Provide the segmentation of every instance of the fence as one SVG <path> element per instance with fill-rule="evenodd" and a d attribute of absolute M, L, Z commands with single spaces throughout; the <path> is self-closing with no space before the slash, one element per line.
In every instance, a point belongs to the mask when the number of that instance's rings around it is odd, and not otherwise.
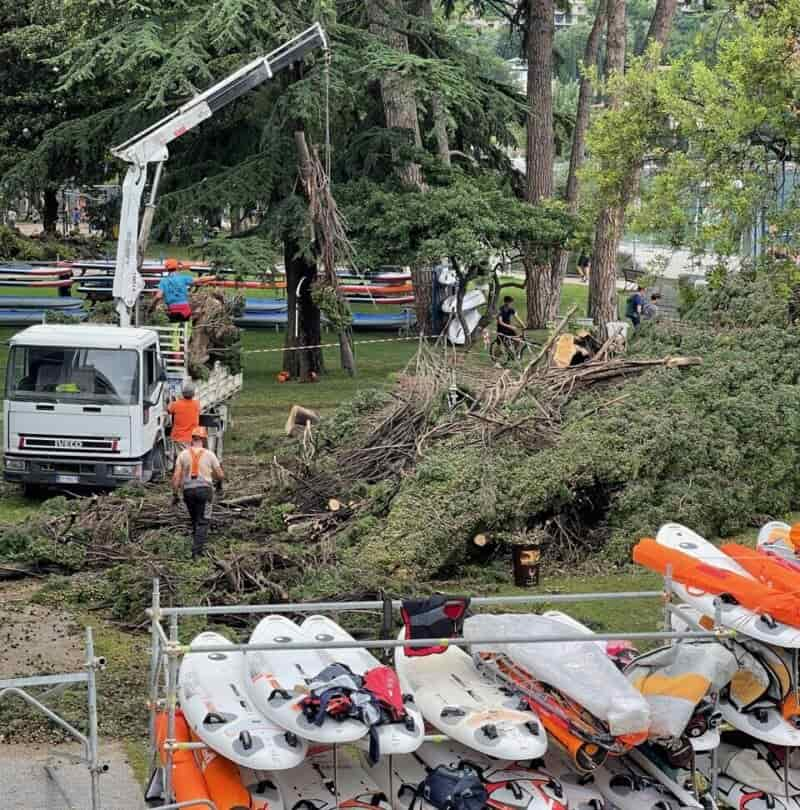
<path fill-rule="evenodd" d="M 100 810 L 99 776 L 108 769 L 98 760 L 98 736 L 96 672 L 105 667 L 105 658 L 95 657 L 92 628 L 86 628 L 86 668 L 81 672 L 16 678 L 0 680 L 0 701 L 7 697 L 17 696 L 61 728 L 84 746 L 84 753 L 77 759 L 88 767 L 91 785 L 91 810 Z M 85 684 L 87 695 L 88 733 L 84 735 L 63 718 L 53 711 L 43 702 L 47 697 L 60 692 L 73 684 Z M 74 806 L 52 767 L 45 766 L 45 771 L 62 797 L 68 810 L 73 810 Z M 27 690 L 49 686 L 46 691 L 35 696 Z"/>
<path fill-rule="evenodd" d="M 395 615 L 402 605 L 400 600 L 383 600 L 250 605 L 162 607 L 159 580 L 154 580 L 151 606 L 147 612 L 151 622 L 150 700 L 150 751 L 153 768 L 157 766 L 159 758 L 155 732 L 157 711 L 167 709 L 167 736 L 164 746 L 163 791 L 167 801 L 172 797 L 172 759 L 174 750 L 205 748 L 205 743 L 180 743 L 175 740 L 175 715 L 178 698 L 178 661 L 185 654 L 240 651 L 322 650 L 357 648 L 389 650 L 396 647 L 467 646 L 477 644 L 591 643 L 604 640 L 652 640 L 656 641 L 721 640 L 734 634 L 722 628 L 718 610 L 713 629 L 704 629 L 671 602 L 671 576 L 666 574 L 663 590 L 605 593 L 479 597 L 471 599 L 469 607 L 492 607 L 571 603 L 650 598 L 663 600 L 663 629 L 652 632 L 583 634 L 569 633 L 559 636 L 520 635 L 514 638 L 481 637 L 467 640 L 463 638 L 399 640 L 393 637 L 339 642 L 243 643 L 223 646 L 182 644 L 179 635 L 180 617 L 201 616 L 256 616 L 279 613 L 284 614 L 324 613 L 373 612 L 380 616 L 382 635 L 390 635 Z M 672 613 L 678 614 L 691 630 L 677 631 L 670 630 Z M 712 757 L 712 794 L 716 797 L 717 761 L 715 751 Z M 425 739 L 436 742 L 446 739 L 445 735 L 437 734 Z M 337 760 L 334 755 L 334 783 L 338 783 Z M 335 790 L 337 810 L 340 806 L 338 789 Z M 161 623 L 167 620 L 168 630 Z M 391 796 L 393 808 L 396 796 Z M 180 805 L 167 805 L 174 809 Z"/>

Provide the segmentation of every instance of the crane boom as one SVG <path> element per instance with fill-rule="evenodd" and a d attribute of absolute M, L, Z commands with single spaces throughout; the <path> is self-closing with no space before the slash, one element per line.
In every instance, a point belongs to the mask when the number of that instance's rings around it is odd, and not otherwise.
<path fill-rule="evenodd" d="M 129 164 L 122 188 L 122 206 L 114 276 L 113 294 L 121 326 L 130 325 L 132 310 L 145 285 L 139 271 L 154 212 L 157 190 L 163 164 L 169 157 L 168 144 L 214 115 L 218 111 L 247 92 L 272 78 L 274 74 L 294 63 L 301 61 L 308 52 L 317 47 L 328 50 L 327 38 L 321 24 L 317 23 L 265 56 L 258 57 L 191 99 L 176 110 L 118 146 L 111 149 L 112 154 Z M 139 224 L 139 209 L 151 162 L 157 164 L 150 195 L 140 229 Z"/>

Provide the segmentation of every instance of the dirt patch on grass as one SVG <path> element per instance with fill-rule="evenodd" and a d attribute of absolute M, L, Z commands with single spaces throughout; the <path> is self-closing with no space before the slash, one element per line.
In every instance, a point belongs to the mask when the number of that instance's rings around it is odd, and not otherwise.
<path fill-rule="evenodd" d="M 0 678 L 6 678 L 76 671 L 83 668 L 85 659 L 82 628 L 68 613 L 52 609 L 31 602 L 41 585 L 35 583 L 15 583 L 0 586 L 0 645 L 5 653 L 0 658 Z"/>

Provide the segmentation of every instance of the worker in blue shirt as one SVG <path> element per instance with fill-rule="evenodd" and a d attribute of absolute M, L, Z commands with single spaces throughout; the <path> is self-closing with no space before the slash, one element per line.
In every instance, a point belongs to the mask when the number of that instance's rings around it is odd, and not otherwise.
<path fill-rule="evenodd" d="M 189 302 L 189 290 L 196 280 L 190 275 L 177 273 L 182 266 L 176 259 L 166 259 L 165 264 L 168 273 L 161 278 L 155 298 L 156 304 L 163 299 L 171 322 L 190 321 L 192 314 L 191 306 Z"/>

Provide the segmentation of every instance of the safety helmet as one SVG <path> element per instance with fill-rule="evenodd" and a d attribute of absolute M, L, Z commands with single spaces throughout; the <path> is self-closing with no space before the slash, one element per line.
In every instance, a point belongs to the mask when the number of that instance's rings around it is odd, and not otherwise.
<path fill-rule="evenodd" d="M 169 258 L 164 261 L 164 266 L 167 271 L 173 271 L 179 269 L 181 263 L 177 259 Z"/>
<path fill-rule="evenodd" d="M 194 397 L 196 392 L 196 385 L 190 380 L 188 380 L 183 383 L 182 390 L 182 394 L 184 398 L 188 398 L 190 399 Z"/>
<path fill-rule="evenodd" d="M 206 427 L 202 426 L 197 426 L 192 430 L 191 437 L 192 439 L 199 438 L 206 440 L 208 439 L 208 432 Z"/>

